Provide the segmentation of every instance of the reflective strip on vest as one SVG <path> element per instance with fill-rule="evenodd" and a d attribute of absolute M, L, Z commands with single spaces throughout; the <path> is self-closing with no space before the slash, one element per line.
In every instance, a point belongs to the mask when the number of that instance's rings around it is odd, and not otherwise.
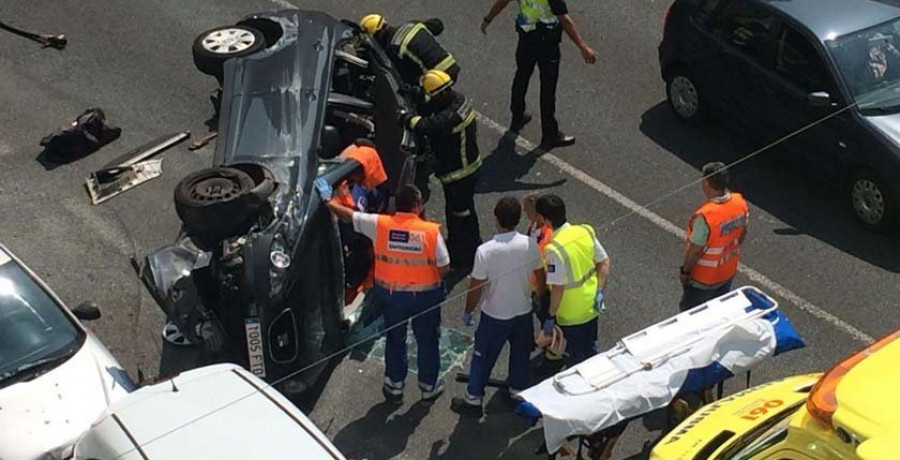
<path fill-rule="evenodd" d="M 443 284 L 439 282 L 427 285 L 415 285 L 399 283 L 388 283 L 376 278 L 374 284 L 392 292 L 424 292 L 434 290 L 440 288 Z"/>
<path fill-rule="evenodd" d="M 417 55 L 408 51 L 408 46 L 417 33 L 424 30 L 428 33 L 430 33 L 424 25 L 420 23 L 415 23 L 411 24 L 405 24 L 395 33 L 394 40 L 395 44 L 399 46 L 399 58 L 407 57 L 417 64 L 423 72 L 429 70 Z"/>
<path fill-rule="evenodd" d="M 691 219 L 691 225 L 695 216 L 702 216 L 709 229 L 709 235 L 701 257 L 691 269 L 690 276 L 692 280 L 707 285 L 715 285 L 726 281 L 734 277 L 738 270 L 740 251 L 740 238 L 747 223 L 748 212 L 746 202 L 739 193 L 731 192 L 731 196 L 727 201 L 721 202 L 709 201 L 700 206 Z M 689 224 L 687 235 L 689 243 L 693 229 Z"/>
<path fill-rule="evenodd" d="M 437 70 L 446 71 L 456 63 L 455 58 L 451 55 L 449 55 L 436 65 L 433 70 Z"/>
<path fill-rule="evenodd" d="M 466 130 L 471 123 L 475 121 L 476 117 L 476 113 L 472 107 L 470 102 L 467 98 L 457 112 L 463 118 L 462 122 L 453 128 L 452 133 L 460 135 L 460 142 L 461 168 L 448 174 L 437 176 L 442 183 L 448 183 L 463 179 L 477 171 L 482 165 L 482 159 L 480 155 L 473 162 L 469 162 L 468 155 Z"/>
<path fill-rule="evenodd" d="M 518 0 L 520 12 L 517 18 L 517 23 L 520 29 L 525 32 L 529 32 L 535 29 L 538 22 L 548 25 L 555 25 L 559 23 L 558 19 L 552 12 L 548 0 Z"/>
<path fill-rule="evenodd" d="M 388 256 L 380 254 L 377 254 L 373 257 L 377 260 L 388 263 L 401 265 L 412 266 L 423 266 L 436 265 L 436 259 L 414 259 L 400 258 Z"/>
<path fill-rule="evenodd" d="M 567 326 L 584 324 L 596 318 L 598 314 L 594 307 L 595 299 L 598 286 L 598 278 L 594 261 L 594 231 L 589 225 L 570 225 L 562 229 L 557 229 L 554 233 L 552 241 L 547 245 L 546 250 L 550 253 L 555 254 L 566 267 L 565 280 L 565 290 L 556 315 L 556 322 L 563 326 Z"/>

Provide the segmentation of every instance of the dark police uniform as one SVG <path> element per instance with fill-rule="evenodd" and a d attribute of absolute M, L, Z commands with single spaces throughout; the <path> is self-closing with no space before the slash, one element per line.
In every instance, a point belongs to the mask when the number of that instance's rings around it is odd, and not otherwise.
<path fill-rule="evenodd" d="M 540 72 L 540 102 L 542 137 L 542 143 L 555 140 L 559 135 L 559 127 L 555 116 L 556 102 L 556 93 L 561 55 L 560 48 L 562 33 L 562 27 L 556 16 L 569 13 L 564 0 L 518 0 L 519 12 L 516 21 L 516 29 L 519 35 L 516 56 L 517 67 L 513 82 L 510 108 L 513 116 L 513 125 L 521 120 L 524 115 L 526 106 L 525 99 L 530 79 L 536 64 Z"/>

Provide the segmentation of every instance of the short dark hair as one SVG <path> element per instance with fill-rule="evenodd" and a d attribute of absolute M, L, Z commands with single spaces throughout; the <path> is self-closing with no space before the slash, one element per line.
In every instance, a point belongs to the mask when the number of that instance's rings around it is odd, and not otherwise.
<path fill-rule="evenodd" d="M 510 196 L 506 196 L 499 199 L 494 208 L 494 215 L 497 219 L 500 226 L 505 229 L 512 230 L 519 224 L 521 217 L 522 209 L 518 200 L 514 197 Z"/>
<path fill-rule="evenodd" d="M 702 170 L 703 176 L 707 181 L 710 187 L 718 191 L 723 191 L 729 187 L 730 178 L 727 166 L 722 162 L 711 162 L 704 165 Z"/>
<path fill-rule="evenodd" d="M 414 185 L 403 185 L 395 192 L 395 200 L 396 210 L 399 212 L 412 212 L 416 206 L 421 205 L 422 199 L 421 191 Z"/>
<path fill-rule="evenodd" d="M 365 147 L 376 148 L 376 144 L 371 140 L 363 137 L 359 138 L 358 138 L 354 141 L 354 145 L 358 147 Z"/>
<path fill-rule="evenodd" d="M 547 194 L 539 197 L 535 204 L 535 210 L 555 228 L 558 228 L 567 222 L 565 205 L 562 199 L 558 196 L 554 194 Z"/>

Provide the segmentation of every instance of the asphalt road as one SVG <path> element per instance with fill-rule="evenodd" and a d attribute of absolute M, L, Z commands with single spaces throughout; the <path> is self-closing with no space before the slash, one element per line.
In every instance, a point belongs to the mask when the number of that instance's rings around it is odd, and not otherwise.
<path fill-rule="evenodd" d="M 91 206 L 83 187 L 83 177 L 119 154 L 160 135 L 188 129 L 201 134 L 213 110 L 207 98 L 216 83 L 193 69 L 189 44 L 199 32 L 254 11 L 280 7 L 267 0 L 105 2 L 97 0 L 62 2 L 6 2 L 0 9 L 0 19 L 24 28 L 67 35 L 70 45 L 64 50 L 41 49 L 38 44 L 4 33 L 0 47 L 0 160 L 0 240 L 30 264 L 70 305 L 91 298 L 102 305 L 104 317 L 92 326 L 131 374 L 167 374 L 197 363 L 192 352 L 163 346 L 158 338 L 163 317 L 134 275 L 128 259 L 174 240 L 179 224 L 172 205 L 173 185 L 191 171 L 211 164 L 212 147 L 190 153 L 183 145 L 164 154 L 163 176 L 96 208 Z M 301 5 L 354 19 L 377 10 L 393 19 L 441 16 L 447 27 L 442 40 L 464 67 L 459 88 L 473 98 L 487 121 L 481 121 L 479 143 L 487 157 L 478 197 L 483 237 L 492 234 L 491 208 L 500 195 L 552 190 L 566 199 L 571 220 L 593 224 L 614 262 L 608 293 L 609 309 L 601 321 L 602 346 L 675 312 L 680 291 L 676 276 L 682 243 L 668 228 L 681 227 L 702 199 L 699 185 L 683 187 L 698 178 L 701 164 L 714 160 L 732 161 L 760 147 L 733 130 L 714 123 L 696 129 L 679 124 L 666 108 L 655 54 L 668 2 L 570 2 L 571 13 L 599 55 L 596 66 L 584 66 L 575 47 L 565 41 L 558 113 L 564 131 L 578 136 L 578 145 L 543 157 L 527 154 L 527 142 L 516 143 L 492 127 L 508 123 L 508 101 L 515 43 L 511 9 L 496 19 L 486 38 L 477 31 L 488 1 L 425 2 L 309 0 Z M 857 228 L 833 191 L 778 161 L 785 154 L 773 149 L 734 169 L 735 186 L 751 201 L 751 224 L 742 262 L 781 287 L 776 297 L 809 343 L 806 349 L 773 359 L 753 373 L 756 381 L 821 369 L 863 344 L 865 337 L 877 337 L 898 327 L 897 308 L 900 241 L 896 236 L 876 236 Z M 448 409 L 450 396 L 463 392 L 463 386 L 450 382 L 447 395 L 434 406 L 418 403 L 414 389 L 399 410 L 380 403 L 381 362 L 345 360 L 335 368 L 319 397 L 309 402 L 310 416 L 348 456 L 356 458 L 528 458 L 541 441 L 540 431 L 521 425 L 501 396 L 488 397 L 487 415 L 481 422 L 458 417 Z M 54 169 L 38 161 L 40 137 L 92 105 L 104 108 L 111 123 L 124 129 L 121 139 L 86 158 Z M 631 425 L 617 448 L 616 458 L 641 458 L 658 434 L 652 419 Z M 461 330 L 462 300 L 458 299 L 444 306 L 444 323 Z M 522 132 L 524 140 L 539 141 L 539 127 L 536 121 Z M 434 215 L 442 215 L 440 187 L 435 184 Z M 633 213 L 633 204 L 653 203 L 649 212 Z M 736 284 L 760 283 L 743 272 Z M 536 108 L 537 82 L 535 77 L 529 102 Z M 494 376 L 503 377 L 505 362 L 500 362 Z"/>

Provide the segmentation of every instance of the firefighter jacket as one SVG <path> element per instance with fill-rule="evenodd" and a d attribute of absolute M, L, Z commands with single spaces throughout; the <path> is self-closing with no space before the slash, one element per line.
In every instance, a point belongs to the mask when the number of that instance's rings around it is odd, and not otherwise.
<path fill-rule="evenodd" d="M 445 94 L 424 104 L 419 115 L 412 117 L 409 121 L 409 125 L 418 135 L 427 135 L 436 161 L 435 174 L 443 183 L 450 183 L 472 175 L 481 167 L 482 160 L 477 143 L 477 123 L 475 123 L 476 114 L 470 100 L 466 96 L 451 89 L 447 89 Z"/>

